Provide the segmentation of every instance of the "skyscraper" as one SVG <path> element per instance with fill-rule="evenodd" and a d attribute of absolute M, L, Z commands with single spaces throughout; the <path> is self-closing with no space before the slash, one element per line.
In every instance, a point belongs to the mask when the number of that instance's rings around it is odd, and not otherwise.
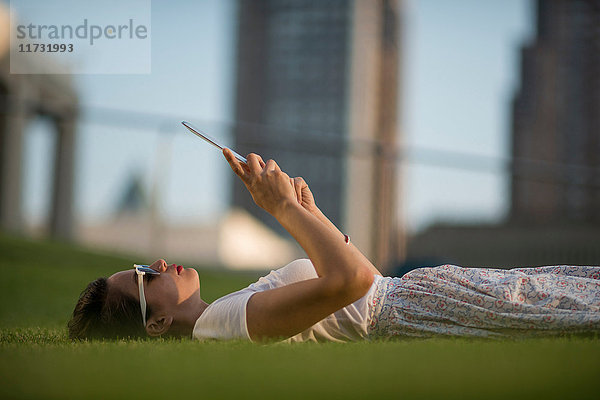
<path fill-rule="evenodd" d="M 515 221 L 543 223 L 573 223 L 600 224 L 600 0 L 558 0 L 548 1 L 538 0 L 536 4 L 537 20 L 537 32 L 534 42 L 522 48 L 521 87 L 513 102 L 513 124 L 512 141 L 513 163 L 511 219 Z"/>
<path fill-rule="evenodd" d="M 396 162 L 391 155 L 396 147 L 399 73 L 399 40 L 400 2 L 387 0 L 328 0 L 320 1 L 298 0 L 240 0 L 239 5 L 236 100 L 236 148 L 242 153 L 257 152 L 267 158 L 274 158 L 290 176 L 303 176 L 310 186 L 321 209 L 336 225 L 350 234 L 356 244 L 381 265 L 390 262 L 403 248 L 396 227 L 401 223 L 396 216 L 397 183 Z M 255 206 L 245 189 L 237 181 L 234 185 L 234 205 L 242 206 L 275 230 L 283 231 L 274 219 Z"/>

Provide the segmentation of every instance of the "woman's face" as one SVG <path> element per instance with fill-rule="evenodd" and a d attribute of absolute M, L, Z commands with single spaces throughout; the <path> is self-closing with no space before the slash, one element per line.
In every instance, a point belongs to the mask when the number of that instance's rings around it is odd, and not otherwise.
<path fill-rule="evenodd" d="M 182 268 L 174 264 L 168 265 L 165 260 L 159 259 L 149 266 L 160 273 L 160 275 L 143 275 L 143 283 L 145 298 L 148 305 L 153 311 L 153 313 L 164 313 L 177 314 L 177 309 L 182 307 L 183 304 L 192 305 L 200 301 L 199 282 L 198 272 L 192 268 Z M 130 269 L 113 274 L 108 278 L 109 294 L 112 289 L 116 289 L 130 295 L 139 301 L 138 278 L 135 269 Z"/>

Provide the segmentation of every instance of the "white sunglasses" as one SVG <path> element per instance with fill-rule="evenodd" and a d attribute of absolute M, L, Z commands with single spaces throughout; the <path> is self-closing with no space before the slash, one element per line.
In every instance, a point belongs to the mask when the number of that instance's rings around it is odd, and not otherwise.
<path fill-rule="evenodd" d="M 147 274 L 150 275 L 160 275 L 160 272 L 156 271 L 153 269 L 146 265 L 140 265 L 134 264 L 135 271 L 137 275 L 138 286 L 139 290 L 140 305 L 142 314 L 143 322 L 143 326 L 146 327 L 146 303 L 143 285 L 143 276 Z"/>

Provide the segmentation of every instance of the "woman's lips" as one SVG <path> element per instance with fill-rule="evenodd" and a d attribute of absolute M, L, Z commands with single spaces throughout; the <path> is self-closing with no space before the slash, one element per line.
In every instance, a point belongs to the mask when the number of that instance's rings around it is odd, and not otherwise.
<path fill-rule="evenodd" d="M 184 268 L 180 265 L 178 265 L 177 268 L 177 274 L 181 274 L 181 272 L 182 272 Z"/>

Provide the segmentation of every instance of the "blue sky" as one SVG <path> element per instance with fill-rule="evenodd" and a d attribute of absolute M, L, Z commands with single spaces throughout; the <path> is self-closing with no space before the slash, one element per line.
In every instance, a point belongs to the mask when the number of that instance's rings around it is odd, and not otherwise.
<path fill-rule="evenodd" d="M 181 117 L 198 122 L 215 136 L 228 140 L 232 117 L 236 2 L 229 0 L 152 2 L 152 73 L 147 75 L 75 75 L 84 108 L 91 110 L 107 108 L 129 111 L 141 121 L 138 128 L 113 125 L 98 111 L 85 111 L 78 146 L 77 198 L 78 214 L 85 218 L 101 218 L 112 210 L 129 174 L 139 171 L 149 189 L 155 180 L 161 183 L 160 200 L 166 217 L 174 221 L 212 222 L 226 209 L 229 199 L 230 171 L 218 152 L 193 137 L 178 126 Z M 468 221 L 495 221 L 506 212 L 508 204 L 508 182 L 505 176 L 479 171 L 467 171 L 432 165 L 417 156 L 417 149 L 435 149 L 495 157 L 508 156 L 509 104 L 518 82 L 519 47 L 531 36 L 533 19 L 530 0 L 414 0 L 406 1 L 405 50 L 403 57 L 404 79 L 402 118 L 399 131 L 408 149 L 414 151 L 402 173 L 403 197 L 399 205 L 410 229 L 420 229 L 437 220 Z M 49 149 L 54 145 L 41 120 L 31 125 L 27 141 L 26 207 L 30 216 L 43 216 L 49 204 L 48 185 Z"/>
<path fill-rule="evenodd" d="M 524 0 L 462 0 L 458 1 L 428 0 L 415 0 L 408 3 L 405 62 L 406 67 L 403 118 L 403 131 L 407 147 L 414 149 L 435 149 L 493 157 L 505 157 L 509 155 L 510 101 L 518 85 L 519 48 L 532 34 L 532 2 Z M 502 217 L 507 210 L 509 197 L 507 177 L 483 171 L 467 171 L 414 162 L 404 170 L 404 191 L 406 196 L 403 210 L 410 228 L 421 228 L 436 220 L 457 221 L 494 221 Z"/>

